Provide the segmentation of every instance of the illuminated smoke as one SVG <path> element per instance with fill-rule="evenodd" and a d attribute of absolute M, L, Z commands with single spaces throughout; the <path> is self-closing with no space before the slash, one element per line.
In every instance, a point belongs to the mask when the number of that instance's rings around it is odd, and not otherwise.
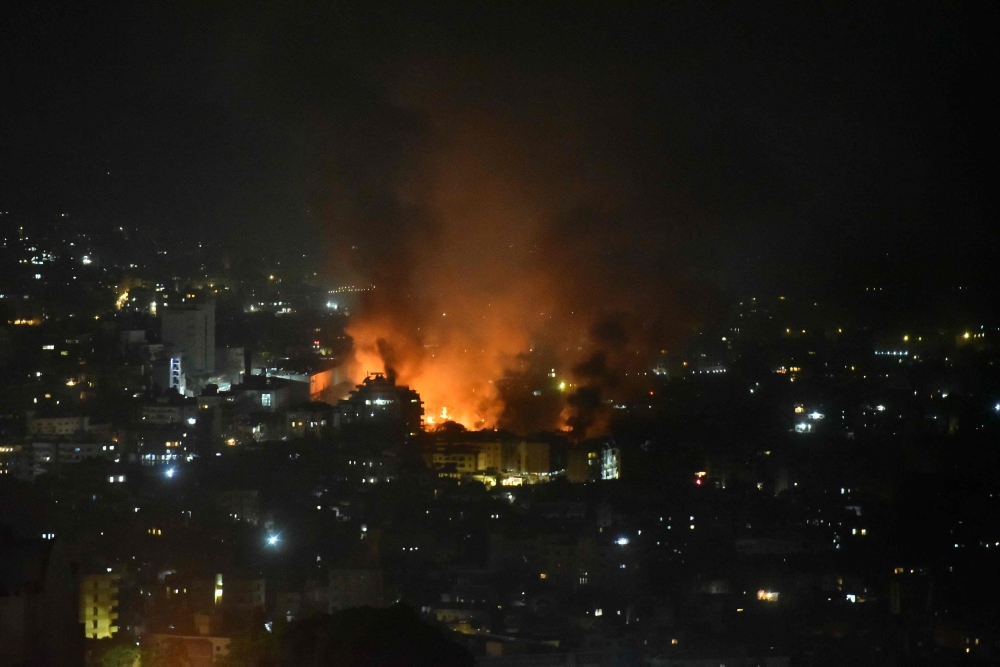
<path fill-rule="evenodd" d="M 447 417 L 471 428 L 500 427 L 524 433 L 557 427 L 581 435 L 598 431 L 606 425 L 608 402 L 651 368 L 655 356 L 682 326 L 661 267 L 651 271 L 649 240 L 629 231 L 615 177 L 597 168 L 572 125 L 556 121 L 527 123 L 474 110 L 423 105 L 424 131 L 407 150 L 403 168 L 393 179 L 391 202 L 380 215 L 364 217 L 343 213 L 353 205 L 348 196 L 328 210 L 338 223 L 337 249 L 362 279 L 375 284 L 353 311 L 348 331 L 354 342 L 353 378 L 360 380 L 367 371 L 384 371 L 417 390 L 424 399 L 428 424 Z"/>

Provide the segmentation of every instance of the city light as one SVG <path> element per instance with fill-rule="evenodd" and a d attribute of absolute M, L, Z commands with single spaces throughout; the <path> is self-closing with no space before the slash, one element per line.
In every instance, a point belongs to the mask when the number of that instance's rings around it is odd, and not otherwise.
<path fill-rule="evenodd" d="M 974 96 L 965 94 L 994 49 L 988 2 L 909 8 L 905 22 L 881 5 L 838 21 L 816 2 L 756 11 L 748 38 L 745 16 L 700 3 L 660 3 L 497 12 L 471 5 L 454 16 L 413 17 L 402 2 L 352 22 L 347 42 L 329 36 L 337 11 L 305 16 L 293 3 L 279 3 L 251 26 L 254 40 L 221 75 L 246 75 L 220 86 L 219 52 L 229 55 L 246 22 L 200 3 L 177 24 L 140 2 L 123 37 L 116 9 L 86 2 L 69 17 L 23 5 L 11 18 L 30 32 L 14 44 L 4 96 L 19 106 L 3 128 L 16 138 L 10 213 L 0 209 L 0 361 L 8 390 L 0 393 L 0 510 L 17 524 L 0 537 L 4 599 L 46 614 L 41 623 L 0 618 L 0 642 L 34 665 L 69 627 L 81 652 L 112 643 L 130 667 L 153 650 L 171 667 L 241 658 L 264 662 L 343 665 L 373 636 L 379 653 L 406 664 L 599 662 L 657 665 L 784 665 L 841 651 L 887 664 L 996 654 L 988 573 L 1000 550 L 1000 489 L 994 488 L 1000 409 L 989 218 L 962 209 L 968 178 L 930 178 L 921 167 L 971 165 L 982 146 L 963 138 Z M 247 91 L 268 110 L 297 113 L 242 114 Z M 799 64 L 820 62 L 815 77 L 786 76 Z M 127 67 L 92 67 L 110 53 L 128 58 Z M 555 29 L 562 48 L 529 48 Z M 752 123 L 726 123 L 734 108 L 750 110 Z M 773 137 L 797 149 L 776 163 Z M 934 95 L 900 95 L 916 83 Z"/>

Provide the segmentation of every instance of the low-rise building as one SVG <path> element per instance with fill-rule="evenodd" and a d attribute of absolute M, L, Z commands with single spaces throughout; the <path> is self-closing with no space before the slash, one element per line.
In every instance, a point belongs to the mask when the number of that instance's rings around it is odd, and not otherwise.
<path fill-rule="evenodd" d="M 68 436 L 89 431 L 89 416 L 38 417 L 33 416 L 28 419 L 27 430 L 29 436 Z"/>
<path fill-rule="evenodd" d="M 171 649 L 183 655 L 185 665 L 189 667 L 209 667 L 221 658 L 228 656 L 229 650 L 230 638 L 226 637 L 207 635 L 180 635 L 161 633 L 152 633 L 147 636 L 147 641 L 157 646 L 164 652 Z"/>
<path fill-rule="evenodd" d="M 327 403 L 319 402 L 309 402 L 289 409 L 287 414 L 288 426 L 288 437 L 293 438 L 300 438 L 308 436 L 321 437 L 333 424 L 333 406 Z"/>
<path fill-rule="evenodd" d="M 197 421 L 199 409 L 197 399 L 182 399 L 178 398 L 173 401 L 162 399 L 151 405 L 143 406 L 140 413 L 139 421 L 143 424 L 157 425 L 174 424 L 183 424 L 194 425 Z"/>
<path fill-rule="evenodd" d="M 116 448 L 116 443 L 100 442 L 46 442 L 32 442 L 32 472 L 34 476 L 50 471 L 54 466 L 65 464 L 75 464 L 88 459 L 100 459 L 113 460 L 117 458 L 120 453 Z"/>
<path fill-rule="evenodd" d="M 331 612 L 349 608 L 362 606 L 381 607 L 386 605 L 383 572 L 379 569 L 342 568 L 329 570 L 329 593 L 328 598 L 329 604 L 328 611 Z"/>

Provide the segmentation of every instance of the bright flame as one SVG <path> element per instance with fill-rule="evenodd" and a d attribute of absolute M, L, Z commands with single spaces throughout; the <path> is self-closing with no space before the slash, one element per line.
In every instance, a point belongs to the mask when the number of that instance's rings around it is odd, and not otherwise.
<path fill-rule="evenodd" d="M 498 331 L 491 326 L 477 332 L 467 321 L 471 316 L 459 317 L 455 309 L 448 317 L 433 320 L 416 334 L 398 331 L 396 323 L 383 318 L 353 320 L 347 330 L 355 342 L 355 362 L 351 373 L 353 382 L 358 383 L 370 372 L 394 372 L 396 383 L 409 386 L 419 392 L 425 407 L 425 424 L 431 425 L 450 420 L 460 423 L 469 428 L 495 427 L 503 406 L 498 397 L 494 380 L 502 377 L 506 359 L 512 359 L 529 344 L 523 333 L 511 330 L 493 340 L 485 340 L 480 333 Z"/>
<path fill-rule="evenodd" d="M 674 336 L 689 329 L 675 306 L 672 286 L 635 259 L 635 247 L 646 247 L 646 239 L 618 231 L 617 214 L 629 197 L 612 186 L 614 179 L 583 166 L 579 137 L 560 121 L 549 127 L 523 126 L 512 119 L 488 119 L 443 104 L 419 85 L 403 96 L 427 114 L 428 126 L 419 158 L 394 190 L 401 210 L 415 214 L 389 228 L 377 254 L 353 243 L 354 223 L 331 227 L 340 237 L 334 247 L 362 250 L 337 258 L 378 286 L 364 293 L 345 330 L 353 341 L 352 381 L 359 384 L 369 372 L 383 372 L 419 393 L 424 403 L 426 426 L 448 419 L 476 429 L 500 426 L 513 429 L 571 428 L 575 431 L 599 432 L 609 392 L 627 392 L 651 370 L 656 353 Z"/>

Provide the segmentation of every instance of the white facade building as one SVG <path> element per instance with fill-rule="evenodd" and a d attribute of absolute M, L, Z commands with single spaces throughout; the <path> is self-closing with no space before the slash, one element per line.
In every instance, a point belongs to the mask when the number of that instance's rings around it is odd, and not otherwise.
<path fill-rule="evenodd" d="M 193 375 L 215 373 L 215 304 L 202 304 L 197 305 L 166 308 L 161 311 L 162 325 L 162 342 L 183 353 L 184 371 Z"/>

